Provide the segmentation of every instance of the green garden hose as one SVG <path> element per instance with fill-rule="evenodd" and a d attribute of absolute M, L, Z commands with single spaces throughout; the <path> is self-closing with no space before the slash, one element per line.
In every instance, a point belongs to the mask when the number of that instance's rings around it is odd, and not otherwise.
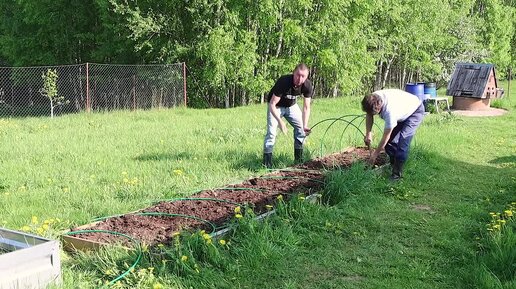
<path fill-rule="evenodd" d="M 75 235 L 87 233 L 101 233 L 114 235 L 123 237 L 127 239 L 136 244 L 137 256 L 136 260 L 133 263 L 126 271 L 117 277 L 101 287 L 99 288 L 106 288 L 114 284 L 121 279 L 125 278 L 130 272 L 134 270 L 141 260 L 143 253 L 140 247 L 140 242 L 134 238 L 125 234 L 119 232 L 104 230 L 82 230 L 78 231 L 74 231 L 65 233 L 64 235 Z"/>
<path fill-rule="evenodd" d="M 156 201 L 153 203 L 168 202 L 187 201 L 211 201 L 225 203 L 241 206 L 243 204 L 241 204 L 227 200 L 214 198 L 199 198 L 195 197 L 197 198 L 178 198 L 168 199 Z"/>
<path fill-rule="evenodd" d="M 310 181 L 319 183 L 321 184 L 325 184 L 324 182 L 316 179 L 304 177 L 292 176 L 263 176 L 259 178 L 266 179 L 301 179 Z"/>

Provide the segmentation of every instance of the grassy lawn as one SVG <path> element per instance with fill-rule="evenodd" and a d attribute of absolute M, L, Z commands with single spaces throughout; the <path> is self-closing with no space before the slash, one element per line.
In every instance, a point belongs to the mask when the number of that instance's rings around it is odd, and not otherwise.
<path fill-rule="evenodd" d="M 205 245 L 196 234 L 170 248 L 160 248 L 161 252 L 146 252 L 139 266 L 116 286 L 131 288 L 516 288 L 516 222 L 508 220 L 501 230 L 489 231 L 495 224 L 490 213 L 504 213 L 516 199 L 516 89 L 512 88 L 511 95 L 495 104 L 510 110 L 505 116 L 468 118 L 445 114 L 427 116 L 416 135 L 403 182 L 393 184 L 385 179 L 386 172 L 366 170 L 361 163 L 348 170 L 330 173 L 321 204 L 310 204 L 297 199 L 278 208 L 279 214 L 260 224 L 244 217 L 238 230 L 225 239 L 226 244 Z M 265 104 L 225 110 L 202 110 L 186 109 L 70 115 L 56 118 L 2 119 L 0 123 L 2 175 L 0 179 L 0 226 L 28 231 L 56 239 L 68 228 L 88 223 L 95 217 L 128 212 L 150 205 L 153 201 L 191 194 L 195 190 L 220 186 L 266 172 L 261 167 L 261 150 L 265 128 Z M 76 255 L 63 254 L 63 288 L 95 288 L 123 273 L 135 259 L 134 254 L 115 249 Z M 336 124 L 325 134 L 326 127 L 316 128 L 306 144 L 313 155 L 338 150 L 340 146 L 360 145 L 360 137 L 354 129 L 349 129 L 341 142 L 342 124 Z M 360 114 L 358 98 L 315 100 L 311 123 L 348 114 Z M 292 128 L 287 135 L 278 136 L 275 157 L 279 166 L 288 166 L 293 162 Z"/>

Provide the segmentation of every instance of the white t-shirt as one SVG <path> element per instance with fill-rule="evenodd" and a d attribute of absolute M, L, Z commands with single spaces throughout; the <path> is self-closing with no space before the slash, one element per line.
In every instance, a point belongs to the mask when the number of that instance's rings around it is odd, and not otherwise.
<path fill-rule="evenodd" d="M 385 122 L 385 129 L 391 129 L 395 127 L 397 123 L 405 120 L 416 111 L 416 109 L 420 106 L 422 102 L 417 96 L 402 90 L 398 89 L 386 89 L 373 92 L 373 93 L 381 98 L 382 102 L 382 107 L 380 112 L 380 116 Z"/>

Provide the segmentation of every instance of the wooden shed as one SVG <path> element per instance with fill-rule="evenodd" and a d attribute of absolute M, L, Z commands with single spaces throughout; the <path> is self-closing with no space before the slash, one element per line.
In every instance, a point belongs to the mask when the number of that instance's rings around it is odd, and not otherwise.
<path fill-rule="evenodd" d="M 482 110 L 490 107 L 490 99 L 499 97 L 501 94 L 498 88 L 495 72 L 494 65 L 490 64 L 457 63 L 454 72 L 450 81 L 448 84 L 446 94 L 453 97 L 453 108 L 460 110 Z"/>

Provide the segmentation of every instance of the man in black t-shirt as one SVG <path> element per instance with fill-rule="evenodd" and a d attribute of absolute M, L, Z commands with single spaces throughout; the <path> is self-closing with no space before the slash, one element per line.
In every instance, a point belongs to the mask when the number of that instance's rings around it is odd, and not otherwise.
<path fill-rule="evenodd" d="M 311 83 L 308 79 L 309 70 L 307 66 L 301 63 L 296 66 L 293 74 L 285 75 L 279 78 L 269 93 L 268 97 L 267 126 L 267 131 L 264 142 L 264 153 L 263 164 L 268 168 L 272 168 L 272 156 L 278 124 L 283 133 L 287 133 L 287 127 L 281 118 L 283 117 L 291 124 L 294 129 L 294 154 L 296 163 L 302 161 L 303 145 L 305 136 L 309 134 L 308 122 L 310 114 L 310 108 L 311 98 L 313 94 L 313 88 Z M 304 97 L 302 113 L 296 102 L 297 97 L 301 95 Z"/>

